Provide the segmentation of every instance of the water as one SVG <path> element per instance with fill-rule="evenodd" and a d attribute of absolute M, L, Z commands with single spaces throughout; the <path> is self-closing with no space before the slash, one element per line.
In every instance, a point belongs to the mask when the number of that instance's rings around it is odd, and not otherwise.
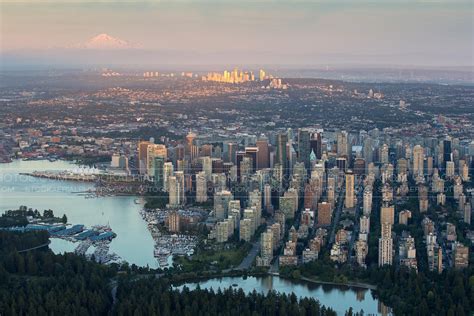
<path fill-rule="evenodd" d="M 45 209 L 52 209 L 57 217 L 66 214 L 69 224 L 83 224 L 88 227 L 108 224 L 117 235 L 110 244 L 110 251 L 118 254 L 125 261 L 141 266 L 158 267 L 158 262 L 153 256 L 154 243 L 145 221 L 141 218 L 139 211 L 143 204 L 135 204 L 136 197 L 128 196 L 116 196 L 87 199 L 83 196 L 72 192 L 79 192 L 94 188 L 92 183 L 60 181 L 37 178 L 19 175 L 19 173 L 25 172 L 54 170 L 58 171 L 74 169 L 76 165 L 63 161 L 50 162 L 46 160 L 36 161 L 22 161 L 18 160 L 8 164 L 0 164 L 0 212 L 10 209 L 16 209 L 22 204 L 42 212 Z M 55 253 L 61 253 L 65 251 L 72 251 L 78 245 L 59 239 L 52 239 L 51 248 Z"/>
<path fill-rule="evenodd" d="M 336 311 L 338 315 L 343 315 L 351 306 L 355 312 L 363 310 L 365 315 L 373 314 L 378 315 L 378 300 L 371 295 L 372 290 L 343 286 L 325 285 L 308 282 L 289 280 L 274 276 L 267 276 L 263 277 L 249 277 L 245 279 L 241 277 L 228 277 L 211 279 L 195 283 L 187 283 L 179 288 L 185 286 L 192 290 L 199 285 L 201 289 L 212 289 L 214 290 L 232 287 L 233 283 L 239 285 L 233 289 L 242 288 L 247 294 L 255 290 L 262 293 L 267 293 L 271 290 L 281 293 L 289 294 L 294 293 L 299 297 L 311 297 L 317 299 L 321 304 L 331 308 Z"/>

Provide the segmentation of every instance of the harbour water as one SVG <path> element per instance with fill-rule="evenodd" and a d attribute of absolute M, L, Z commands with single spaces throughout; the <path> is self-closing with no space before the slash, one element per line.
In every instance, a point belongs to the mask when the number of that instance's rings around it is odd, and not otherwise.
<path fill-rule="evenodd" d="M 0 212 L 10 209 L 17 209 L 21 204 L 40 211 L 47 209 L 52 209 L 57 217 L 66 214 L 69 223 L 76 224 L 83 224 L 89 227 L 108 224 L 117 235 L 110 244 L 110 251 L 116 253 L 124 260 L 132 264 L 143 266 L 158 267 L 158 260 L 153 256 L 154 242 L 145 222 L 138 212 L 143 206 L 143 202 L 135 197 L 129 196 L 109 196 L 97 198 L 89 198 L 73 192 L 83 192 L 93 188 L 93 183 L 66 181 L 61 181 L 32 177 L 19 174 L 36 171 L 58 171 L 71 170 L 78 167 L 74 164 L 63 161 L 50 162 L 46 160 L 30 161 L 17 160 L 7 164 L 0 164 Z M 72 251 L 78 245 L 59 239 L 52 239 L 51 248 L 56 252 Z"/>
<path fill-rule="evenodd" d="M 289 280 L 275 276 L 266 276 L 262 277 L 249 277 L 245 279 L 242 277 L 228 277 L 211 279 L 194 283 L 187 283 L 178 287 L 179 288 L 187 287 L 192 290 L 198 286 L 202 289 L 223 289 L 231 287 L 235 289 L 242 288 L 244 292 L 249 293 L 255 291 L 262 293 L 267 293 L 271 290 L 281 293 L 289 294 L 294 293 L 299 297 L 312 297 L 318 300 L 321 304 L 331 308 L 336 311 L 338 315 L 343 315 L 351 306 L 354 312 L 364 311 L 364 315 L 378 315 L 378 300 L 372 296 L 371 290 L 344 286 L 326 285 L 302 281 Z"/>

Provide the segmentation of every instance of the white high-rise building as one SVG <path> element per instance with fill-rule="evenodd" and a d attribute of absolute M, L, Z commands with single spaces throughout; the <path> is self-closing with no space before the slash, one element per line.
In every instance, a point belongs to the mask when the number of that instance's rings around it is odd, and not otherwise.
<path fill-rule="evenodd" d="M 200 158 L 200 159 L 202 166 L 202 170 L 204 173 L 206 177 L 206 180 L 209 181 L 211 180 L 212 170 L 212 161 L 211 157 L 207 156 L 203 157 Z"/>
<path fill-rule="evenodd" d="M 414 179 L 415 178 L 421 176 L 423 176 L 424 172 L 423 173 L 424 167 L 424 150 L 422 146 L 418 145 L 415 145 L 413 149 L 413 166 L 412 170 Z"/>
<path fill-rule="evenodd" d="M 355 200 L 354 185 L 355 187 L 354 175 L 350 169 L 346 174 L 346 181 L 345 202 L 345 207 L 348 208 L 354 208 L 355 204 Z"/>
<path fill-rule="evenodd" d="M 207 182 L 205 172 L 201 171 L 196 176 L 196 202 L 201 203 L 206 202 L 208 198 L 207 193 Z"/>
<path fill-rule="evenodd" d="M 169 190 L 169 179 L 172 175 L 173 177 L 174 169 L 173 164 L 170 162 L 165 162 L 163 166 L 163 184 L 164 190 L 168 192 Z"/>
<path fill-rule="evenodd" d="M 373 192 L 372 186 L 367 186 L 364 188 L 363 199 L 363 214 L 367 216 L 370 216 L 372 209 L 372 197 L 373 195 L 372 190 Z"/>
<path fill-rule="evenodd" d="M 389 223 L 385 223 L 382 225 L 381 238 L 379 238 L 379 256 L 378 265 L 381 266 L 387 265 L 391 265 L 393 260 L 393 240 L 391 236 L 391 226 Z"/>

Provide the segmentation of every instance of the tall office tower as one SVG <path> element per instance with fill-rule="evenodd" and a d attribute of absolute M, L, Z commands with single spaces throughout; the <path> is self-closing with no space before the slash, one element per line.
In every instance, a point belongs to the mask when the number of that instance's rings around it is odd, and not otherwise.
<path fill-rule="evenodd" d="M 170 207 L 177 207 L 181 204 L 180 201 L 181 201 L 180 192 L 179 182 L 176 176 L 172 176 L 168 178 L 169 192 L 169 203 L 168 203 Z"/>
<path fill-rule="evenodd" d="M 249 241 L 251 240 L 253 234 L 252 227 L 252 223 L 251 219 L 246 218 L 240 220 L 239 229 L 239 236 L 240 240 Z"/>
<path fill-rule="evenodd" d="M 256 189 L 250 192 L 249 193 L 248 206 L 250 207 L 254 207 L 256 211 L 256 223 L 257 227 L 260 226 L 261 221 L 262 203 L 262 195 L 260 191 L 261 190 Z"/>
<path fill-rule="evenodd" d="M 259 72 L 259 80 L 261 81 L 265 80 L 266 76 L 266 74 L 264 70 L 262 69 L 260 69 Z"/>
<path fill-rule="evenodd" d="M 366 163 L 364 159 L 362 158 L 356 158 L 354 162 L 354 166 L 353 170 L 355 175 L 361 176 L 366 174 Z"/>
<path fill-rule="evenodd" d="M 231 223 L 232 222 L 227 219 L 226 220 L 218 222 L 217 223 L 215 227 L 216 235 L 216 242 L 221 243 L 227 242 L 229 237 L 229 234 Z"/>
<path fill-rule="evenodd" d="M 310 131 L 306 129 L 299 129 L 298 132 L 298 160 L 299 162 L 303 162 L 306 169 L 309 170 L 310 168 L 310 156 L 311 152 L 310 135 Z"/>
<path fill-rule="evenodd" d="M 238 210 L 239 210 L 239 213 L 241 208 L 240 200 L 236 199 L 238 200 L 230 200 L 228 204 L 228 207 L 229 211 L 233 209 Z"/>
<path fill-rule="evenodd" d="M 287 151 L 288 137 L 286 133 L 279 133 L 277 137 L 277 144 L 276 159 L 275 163 L 276 163 L 280 164 L 283 168 L 283 174 L 288 176 L 289 172 L 288 158 Z"/>
<path fill-rule="evenodd" d="M 405 158 L 401 158 L 397 160 L 397 174 L 407 174 L 408 170 L 408 162 Z"/>
<path fill-rule="evenodd" d="M 280 224 L 281 229 L 281 233 L 282 233 L 281 237 L 283 237 L 286 227 L 285 225 L 286 221 L 286 217 L 284 213 L 281 211 L 276 211 L 274 215 L 275 222 L 279 224 Z"/>
<path fill-rule="evenodd" d="M 372 139 L 369 137 L 368 137 L 364 140 L 363 147 L 363 156 L 367 164 L 373 162 L 373 150 Z"/>
<path fill-rule="evenodd" d="M 222 147 L 218 145 L 216 146 L 215 146 L 212 154 L 212 158 L 222 159 Z"/>
<path fill-rule="evenodd" d="M 373 190 L 372 186 L 369 185 L 364 188 L 363 199 L 363 214 L 367 216 L 370 216 L 372 210 L 372 206 Z"/>
<path fill-rule="evenodd" d="M 426 212 L 428 209 L 429 204 L 428 197 L 428 190 L 427 186 L 421 184 L 419 186 L 418 184 L 418 189 L 419 209 L 421 213 Z"/>
<path fill-rule="evenodd" d="M 224 163 L 223 163 L 222 159 L 216 158 L 212 158 L 212 172 L 215 173 L 225 173 L 224 167 Z"/>
<path fill-rule="evenodd" d="M 287 219 L 292 219 L 298 209 L 298 193 L 296 189 L 291 188 L 289 189 L 284 194 L 284 195 L 280 197 L 279 201 L 280 207 L 280 211 L 282 211 Z"/>
<path fill-rule="evenodd" d="M 367 215 L 362 215 L 359 221 L 360 233 L 363 233 L 368 234 L 370 231 L 370 217 L 366 216 Z"/>
<path fill-rule="evenodd" d="M 240 183 L 241 177 L 241 165 L 243 160 L 246 156 L 245 155 L 245 151 L 237 151 L 236 154 L 236 159 L 237 175 L 237 179 Z"/>
<path fill-rule="evenodd" d="M 223 219 L 227 218 L 228 212 L 229 203 L 232 199 L 233 201 L 233 196 L 231 192 L 229 191 L 219 191 L 221 192 L 216 192 L 214 195 L 214 209 L 215 217 L 218 219 Z"/>
<path fill-rule="evenodd" d="M 146 165 L 146 174 L 151 178 L 154 174 L 153 166 L 154 164 L 154 158 L 157 157 L 162 157 L 166 159 L 167 157 L 167 149 L 165 145 L 155 144 L 150 144 L 147 146 Z"/>
<path fill-rule="evenodd" d="M 181 205 L 185 204 L 185 179 L 184 172 L 182 171 L 175 171 L 174 174 L 175 177 L 177 182 L 177 189 L 179 205 Z"/>
<path fill-rule="evenodd" d="M 388 223 L 391 225 L 395 224 L 394 223 L 395 213 L 394 214 L 395 208 L 394 210 L 394 205 L 391 205 L 385 202 L 381 205 L 380 220 L 381 225 Z"/>
<path fill-rule="evenodd" d="M 318 203 L 317 217 L 318 223 L 317 221 L 318 226 L 327 226 L 331 225 L 332 213 L 332 207 L 331 203 L 325 202 L 322 202 Z"/>
<path fill-rule="evenodd" d="M 264 200 L 263 198 L 264 203 L 263 204 L 266 212 L 268 213 L 272 212 L 273 207 L 272 202 L 272 189 L 270 184 L 265 184 L 264 189 Z"/>
<path fill-rule="evenodd" d="M 243 183 L 251 178 L 253 167 L 253 159 L 249 157 L 244 157 L 240 164 L 240 182 Z"/>
<path fill-rule="evenodd" d="M 207 193 L 207 180 L 206 175 L 204 171 L 202 171 L 197 174 L 196 175 L 196 202 L 201 203 L 206 202 L 208 198 Z"/>
<path fill-rule="evenodd" d="M 269 157 L 269 146 L 268 139 L 262 134 L 256 143 L 256 147 L 258 148 L 257 159 L 257 169 L 261 170 L 259 169 L 269 168 L 270 164 Z"/>
<path fill-rule="evenodd" d="M 174 161 L 180 160 L 184 160 L 185 158 L 185 148 L 182 144 L 178 144 L 174 149 L 175 152 Z"/>
<path fill-rule="evenodd" d="M 268 266 L 273 256 L 273 243 L 274 245 L 273 238 L 273 232 L 269 227 L 266 232 L 262 233 L 261 240 L 261 257 L 268 260 Z"/>
<path fill-rule="evenodd" d="M 211 175 L 213 171 L 212 168 L 212 161 L 210 157 L 208 156 L 204 156 L 206 157 L 200 157 L 199 159 L 201 163 L 202 167 L 202 170 L 205 174 L 207 182 L 211 180 Z"/>
<path fill-rule="evenodd" d="M 322 157 L 322 142 L 321 133 L 313 133 L 311 136 L 310 143 L 310 147 L 311 147 L 310 151 L 313 151 L 316 156 L 317 159 L 321 159 Z"/>
<path fill-rule="evenodd" d="M 441 273 L 443 268 L 442 266 L 442 262 L 443 256 L 442 247 L 440 247 L 436 240 L 436 235 L 430 232 L 430 233 L 426 234 L 426 245 L 428 261 L 428 267 L 430 271 L 435 271 L 439 273 Z"/>
<path fill-rule="evenodd" d="M 236 155 L 238 147 L 238 144 L 233 142 L 229 142 L 224 144 L 224 161 L 226 162 L 230 162 L 236 164 Z"/>
<path fill-rule="evenodd" d="M 254 209 L 253 207 L 251 208 L 244 209 L 243 214 L 243 218 L 246 219 L 250 219 L 252 223 L 251 227 L 252 233 L 253 234 L 257 228 L 256 213 L 255 207 Z"/>
<path fill-rule="evenodd" d="M 390 184 L 386 183 L 385 183 L 382 188 L 382 201 L 385 202 L 391 202 L 393 199 L 393 188 Z"/>
<path fill-rule="evenodd" d="M 282 165 L 278 163 L 277 165 L 276 163 L 272 171 L 272 178 L 275 184 L 277 184 L 278 188 L 279 189 L 283 188 L 282 187 L 283 182 L 284 174 L 283 166 Z"/>
<path fill-rule="evenodd" d="M 148 145 L 152 144 L 151 142 L 147 141 L 140 141 L 138 145 L 138 149 L 139 171 L 140 174 L 146 174 L 147 168 Z"/>
<path fill-rule="evenodd" d="M 443 145 L 443 161 L 445 164 L 450 161 L 453 161 L 452 144 L 451 138 L 450 137 L 446 137 L 446 139 L 444 139 L 442 143 Z"/>
<path fill-rule="evenodd" d="M 164 189 L 164 170 L 165 158 L 163 157 L 159 157 L 159 156 L 154 158 L 153 163 L 153 176 L 154 182 L 156 187 L 160 189 Z"/>
<path fill-rule="evenodd" d="M 315 195 L 313 189 L 313 188 L 310 183 L 306 183 L 304 187 L 304 208 L 306 209 L 315 210 L 317 205 L 316 206 Z"/>
<path fill-rule="evenodd" d="M 336 178 L 333 176 L 328 176 L 327 187 L 327 197 L 328 203 L 330 203 L 333 207 L 335 204 L 336 195 L 335 197 L 336 188 Z"/>
<path fill-rule="evenodd" d="M 340 157 L 345 157 L 348 159 L 350 159 L 349 145 L 348 134 L 346 131 L 342 131 L 337 134 L 337 156 Z"/>
<path fill-rule="evenodd" d="M 200 158 L 201 157 L 207 156 L 212 157 L 213 153 L 213 145 L 211 144 L 205 144 L 201 146 L 200 154 Z"/>
<path fill-rule="evenodd" d="M 190 131 L 185 138 L 186 138 L 185 149 L 185 155 L 188 155 L 186 156 L 190 157 L 194 154 L 192 152 L 194 144 L 194 141 L 197 136 L 196 134 Z"/>
<path fill-rule="evenodd" d="M 174 168 L 172 163 L 170 162 L 165 162 L 163 168 L 163 186 L 164 190 L 168 192 L 169 190 L 169 179 L 174 173 Z"/>
<path fill-rule="evenodd" d="M 355 204 L 355 192 L 354 194 L 355 182 L 354 175 L 351 170 L 348 170 L 345 175 L 346 182 L 345 185 L 345 208 L 354 208 Z"/>
<path fill-rule="evenodd" d="M 252 159 L 252 172 L 254 172 L 257 170 L 258 160 L 258 147 L 253 146 L 249 147 L 251 146 L 247 147 L 245 147 L 245 153 L 246 157 L 248 157 Z"/>
<path fill-rule="evenodd" d="M 344 172 L 346 171 L 348 167 L 348 163 L 346 158 L 344 157 L 339 157 L 336 159 L 336 163 L 337 169 L 338 167 L 340 171 Z"/>
<path fill-rule="evenodd" d="M 460 163 L 459 172 L 460 175 L 462 180 L 466 182 L 467 182 L 470 180 L 469 173 L 469 169 L 468 162 L 463 161 L 462 164 Z M 461 162 L 461 160 L 459 161 Z"/>
<path fill-rule="evenodd" d="M 168 230 L 171 232 L 179 233 L 180 231 L 180 217 L 179 212 L 175 210 L 175 211 L 170 212 L 168 216 Z"/>
<path fill-rule="evenodd" d="M 414 179 L 415 178 L 421 176 L 423 176 L 424 172 L 424 149 L 420 145 L 416 145 L 413 149 L 413 166 L 412 170 Z"/>
<path fill-rule="evenodd" d="M 455 165 L 453 161 L 446 161 L 445 166 L 446 171 L 445 174 L 447 178 L 451 178 L 454 177 L 455 171 Z"/>
<path fill-rule="evenodd" d="M 392 264 L 393 256 L 393 241 L 391 235 L 391 225 L 388 223 L 383 223 L 382 226 L 381 234 L 381 238 L 379 238 L 379 258 L 378 263 L 379 267 L 386 265 L 390 265 Z"/>
<path fill-rule="evenodd" d="M 388 163 L 389 161 L 389 148 L 387 144 L 383 144 L 381 148 L 380 147 L 379 161 L 383 164 Z"/>

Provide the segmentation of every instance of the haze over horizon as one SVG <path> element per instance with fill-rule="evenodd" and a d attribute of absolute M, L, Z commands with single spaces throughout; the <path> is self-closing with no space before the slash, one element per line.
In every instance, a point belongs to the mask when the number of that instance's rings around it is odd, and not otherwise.
<path fill-rule="evenodd" d="M 381 65 L 435 67 L 473 66 L 473 30 L 472 3 L 468 1 L 400 1 L 361 2 L 357 4 L 346 1 L 303 1 L 299 2 L 281 1 L 236 2 L 199 1 L 142 1 L 134 2 L 118 1 L 56 0 L 42 1 L 28 0 L 19 2 L 1 1 L 1 67 L 5 69 L 23 65 L 96 65 L 103 64 L 166 65 L 175 64 L 198 65 L 270 64 L 275 65 Z M 83 46 L 91 38 L 103 32 L 123 43 L 120 47 Z"/>

